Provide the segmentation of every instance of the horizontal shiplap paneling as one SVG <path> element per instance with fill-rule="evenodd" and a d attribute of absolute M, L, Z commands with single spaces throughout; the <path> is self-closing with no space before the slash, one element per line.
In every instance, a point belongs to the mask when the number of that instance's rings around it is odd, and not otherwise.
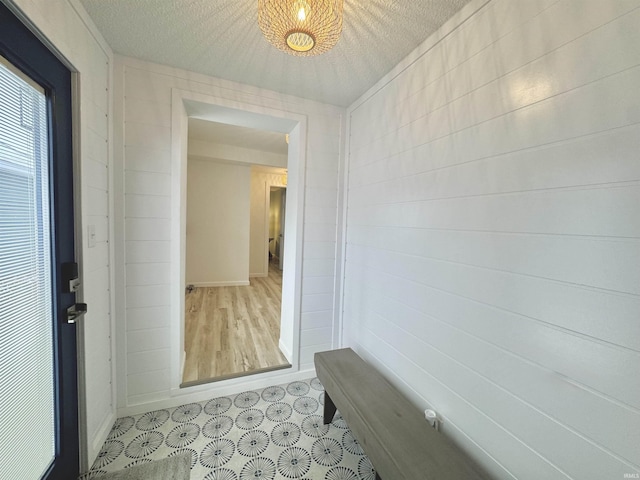
<path fill-rule="evenodd" d="M 398 252 L 424 260 L 462 265 L 562 282 L 575 285 L 640 295 L 640 271 L 625 269 L 628 264 L 640 264 L 640 238 L 606 238 L 590 236 L 540 235 L 471 231 L 431 230 L 416 228 L 353 227 L 352 234 L 353 244 L 375 252 L 374 255 Z"/>
<path fill-rule="evenodd" d="M 636 447 L 640 441 L 640 419 L 633 409 L 619 403 L 610 401 L 604 394 L 594 395 L 595 390 L 584 383 L 567 380 L 577 376 L 571 374 L 560 354 L 551 347 L 544 349 L 532 340 L 530 345 L 519 346 L 495 331 L 502 327 L 485 322 L 483 331 L 470 327 L 467 331 L 454 320 L 433 317 L 392 298 L 383 290 L 378 290 L 376 299 L 371 305 L 371 312 L 359 312 L 364 315 L 376 315 L 393 325 L 402 326 L 408 334 L 424 342 L 431 348 L 437 348 L 441 353 L 457 360 L 467 368 L 473 370 L 490 382 L 500 386 L 517 396 L 519 400 L 527 403 L 545 412 L 552 418 L 563 419 L 567 429 L 572 429 L 587 436 L 604 438 L 603 443 L 631 462 L 640 464 L 640 454 Z M 584 370 L 597 369 L 600 364 L 621 353 L 605 345 L 593 350 L 593 356 L 583 363 Z M 554 337 L 553 332 L 548 331 L 546 336 L 550 345 L 554 342 L 580 351 L 580 338 L 564 341 L 561 333 Z M 614 413 L 605 418 L 598 416 L 587 423 L 583 421 L 592 411 L 608 410 Z M 635 366 L 624 372 L 618 372 L 622 378 L 638 374 L 632 371 Z M 531 329 L 530 338 L 545 338 Z M 633 352 L 628 354 L 627 362 L 635 363 Z M 460 344 L 467 347 L 463 350 L 459 349 Z M 403 317 L 411 320 L 402 322 Z M 537 326 L 541 332 L 544 327 Z"/>
<path fill-rule="evenodd" d="M 170 370 L 170 349 L 166 348 L 157 349 L 128 354 L 127 358 L 127 362 L 130 367 L 130 374 L 137 374 L 143 372 L 158 370 Z"/>
<path fill-rule="evenodd" d="M 171 153 L 169 149 L 146 148 L 137 146 L 130 145 L 125 147 L 125 151 L 124 155 L 126 160 L 126 167 L 127 171 L 143 171 L 169 174 L 171 171 Z"/>
<path fill-rule="evenodd" d="M 640 9 L 636 2 L 552 1 L 515 2 L 494 0 L 350 108 L 344 309 L 345 337 L 367 360 L 373 362 L 421 408 L 432 407 L 443 415 L 443 431 L 471 453 L 497 479 L 586 479 L 618 478 L 640 472 L 640 323 L 640 216 L 636 215 L 640 199 L 640 92 Z"/>
<path fill-rule="evenodd" d="M 160 306 L 156 307 L 136 308 L 128 308 L 126 313 L 128 322 L 127 325 L 128 331 L 139 330 L 143 330 L 161 327 L 169 327 L 170 321 L 169 309 L 164 306 Z"/>
<path fill-rule="evenodd" d="M 172 281 L 171 254 L 173 243 L 171 208 L 176 179 L 172 177 L 171 139 L 172 117 L 172 88 L 306 115 L 307 120 L 304 232 L 300 346 L 301 369 L 312 369 L 313 354 L 320 349 L 331 348 L 334 325 L 336 252 L 338 213 L 338 179 L 341 153 L 342 111 L 336 108 L 180 70 L 130 59 L 120 58 L 123 88 L 124 146 L 124 253 L 125 259 L 124 274 L 126 305 L 126 346 L 120 346 L 120 351 L 126 358 L 121 387 L 127 393 L 123 396 L 128 405 L 167 400 L 172 396 L 169 381 L 172 366 L 155 360 L 171 346 L 172 311 L 170 286 Z"/>

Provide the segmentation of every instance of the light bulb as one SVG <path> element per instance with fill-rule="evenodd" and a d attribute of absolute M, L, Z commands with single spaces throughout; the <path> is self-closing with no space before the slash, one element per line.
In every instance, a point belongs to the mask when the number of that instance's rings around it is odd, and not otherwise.
<path fill-rule="evenodd" d="M 309 4 L 306 1 L 302 0 L 298 0 L 295 4 L 295 9 L 297 12 L 297 17 L 298 21 L 303 22 L 305 21 L 309 12 L 310 8 Z"/>

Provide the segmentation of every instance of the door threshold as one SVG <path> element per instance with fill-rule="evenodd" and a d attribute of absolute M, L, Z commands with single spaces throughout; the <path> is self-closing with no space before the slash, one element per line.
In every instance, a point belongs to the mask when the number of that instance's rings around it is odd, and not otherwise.
<path fill-rule="evenodd" d="M 219 376 L 202 379 L 199 379 L 181 383 L 179 388 L 184 388 L 222 381 L 257 374 L 291 368 L 291 364 L 287 363 L 285 364 L 270 366 L 253 370 L 232 373 Z"/>

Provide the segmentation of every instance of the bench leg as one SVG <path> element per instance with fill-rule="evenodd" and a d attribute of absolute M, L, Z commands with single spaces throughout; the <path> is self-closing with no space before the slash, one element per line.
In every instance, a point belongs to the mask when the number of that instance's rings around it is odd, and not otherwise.
<path fill-rule="evenodd" d="M 334 416 L 337 409 L 334 403 L 331 399 L 325 390 L 324 399 L 324 417 L 323 415 L 324 424 L 328 424 L 332 422 Z"/>

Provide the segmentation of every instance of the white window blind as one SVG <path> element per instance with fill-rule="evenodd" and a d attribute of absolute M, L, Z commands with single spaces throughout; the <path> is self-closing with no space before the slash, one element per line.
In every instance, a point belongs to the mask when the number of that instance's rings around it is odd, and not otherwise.
<path fill-rule="evenodd" d="M 40 479 L 53 460 L 55 448 L 55 432 L 53 362 L 50 221 L 47 122 L 46 98 L 42 90 L 0 56 L 0 443 L 2 454 L 0 465 L 0 478 L 33 480 Z"/>

